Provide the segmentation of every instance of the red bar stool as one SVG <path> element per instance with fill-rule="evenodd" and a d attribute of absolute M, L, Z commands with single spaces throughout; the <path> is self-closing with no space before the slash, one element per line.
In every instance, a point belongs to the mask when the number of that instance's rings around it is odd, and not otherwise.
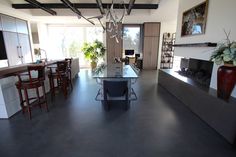
<path fill-rule="evenodd" d="M 28 66 L 27 69 L 27 73 L 23 73 L 17 74 L 18 78 L 18 82 L 15 84 L 19 94 L 20 100 L 21 105 L 23 114 L 27 111 L 29 115 L 29 119 L 33 118 L 32 117 L 31 112 L 31 108 L 35 106 L 39 106 L 41 109 L 43 104 L 46 109 L 47 113 L 49 111 L 48 108 L 46 97 L 45 86 L 44 87 L 45 73 L 45 66 L 43 65 L 36 65 L 32 66 Z M 36 92 L 36 97 L 29 97 L 28 90 L 30 89 L 34 89 Z M 40 96 L 39 90 L 40 86 L 42 89 L 42 96 Z M 24 96 L 23 98 L 22 92 L 23 90 Z M 37 77 L 33 76 L 36 75 L 37 75 Z"/>
<path fill-rule="evenodd" d="M 72 66 L 71 68 L 73 58 L 65 58 L 65 61 L 69 62 L 68 63 L 68 71 L 69 77 L 68 75 L 70 85 L 71 87 L 71 89 L 73 89 L 72 78 L 72 71 L 71 70 Z"/>
<path fill-rule="evenodd" d="M 50 86 L 51 98 L 53 99 L 55 96 L 55 90 L 57 89 L 61 89 L 63 93 L 65 98 L 67 98 L 67 90 L 69 83 L 69 76 L 68 65 L 68 61 L 59 61 L 55 64 L 58 66 L 54 67 L 47 67 L 50 69 L 48 74 Z M 55 86 L 54 82 L 55 78 L 57 81 L 57 86 Z"/>

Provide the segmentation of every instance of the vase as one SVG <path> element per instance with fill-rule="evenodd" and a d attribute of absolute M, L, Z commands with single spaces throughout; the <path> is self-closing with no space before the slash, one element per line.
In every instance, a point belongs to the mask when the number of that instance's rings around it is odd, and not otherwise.
<path fill-rule="evenodd" d="M 234 88 L 236 81 L 236 66 L 230 65 L 223 65 L 218 68 L 217 75 L 217 95 L 218 97 L 223 99 L 227 101 L 228 101 L 231 95 L 232 91 Z"/>
<path fill-rule="evenodd" d="M 94 70 L 97 66 L 97 62 L 93 61 L 89 64 L 91 65 L 91 69 Z"/>

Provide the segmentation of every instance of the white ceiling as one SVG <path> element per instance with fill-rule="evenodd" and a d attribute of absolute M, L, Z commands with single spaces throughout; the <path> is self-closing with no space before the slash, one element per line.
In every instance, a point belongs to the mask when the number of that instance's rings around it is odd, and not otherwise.
<path fill-rule="evenodd" d="M 28 3 L 23 0 L 0 0 L 0 5 L 1 11 L 0 9 L 0 13 L 4 6 L 4 11 L 1 12 L 6 12 L 10 15 L 15 16 L 22 18 L 27 18 L 31 22 L 41 22 L 51 24 L 81 24 L 90 25 L 87 21 L 82 18 L 78 20 L 77 16 L 69 9 L 52 9 L 57 12 L 57 16 L 53 16 L 46 12 L 40 9 L 13 9 L 11 6 L 12 3 L 16 4 L 19 3 Z M 158 3 L 159 5 L 158 9 L 133 9 L 130 15 L 124 18 L 124 23 L 136 23 L 151 22 L 176 21 L 177 17 L 178 1 L 180 0 L 136 0 L 135 3 L 144 3 L 148 4 L 153 3 Z M 83 16 L 88 17 L 100 15 L 99 9 L 79 9 Z M 97 0 L 69 0 L 73 3 L 95 3 Z M 61 3 L 61 0 L 38 0 L 39 2 L 44 3 Z M 103 3 L 111 3 L 112 0 L 102 0 Z M 98 20 L 94 19 L 93 18 L 93 22 L 99 24 Z M 104 22 L 107 20 L 103 17 L 102 21 Z M 125 0 L 126 4 L 130 0 Z M 115 0 L 117 2 L 121 0 Z"/>
<path fill-rule="evenodd" d="M 21 12 L 29 14 L 29 13 L 34 17 L 35 21 L 39 21 L 37 20 L 44 21 L 49 21 L 53 23 L 59 23 L 62 21 L 66 23 L 70 21 L 75 21 L 75 19 L 77 19 L 76 15 L 69 9 L 52 9 L 57 12 L 57 16 L 53 16 L 46 12 L 41 9 L 17 9 L 17 11 L 21 11 Z M 88 17 L 100 15 L 100 13 L 99 9 L 79 9 L 81 12 L 83 16 Z M 139 10 L 133 9 L 130 16 L 136 15 L 145 15 L 150 14 L 150 10 L 148 9 L 144 10 L 146 9 Z M 135 3 L 150 4 L 152 3 L 157 4 L 161 1 L 159 0 L 136 0 Z M 75 3 L 96 3 L 96 0 L 70 0 L 70 2 Z M 43 3 L 63 3 L 59 0 L 37 0 L 38 2 Z M 22 0 L 8 0 L 8 3 L 14 4 L 27 3 L 26 1 Z M 102 0 L 103 3 L 110 3 L 113 1 L 111 0 Z M 80 22 L 81 23 L 87 23 L 85 20 L 81 19 Z M 118 3 L 122 1 L 122 0 L 114 0 L 115 3 Z M 124 0 L 126 2 L 124 3 L 129 3 L 129 0 Z M 94 23 L 99 22 L 95 20 Z"/>

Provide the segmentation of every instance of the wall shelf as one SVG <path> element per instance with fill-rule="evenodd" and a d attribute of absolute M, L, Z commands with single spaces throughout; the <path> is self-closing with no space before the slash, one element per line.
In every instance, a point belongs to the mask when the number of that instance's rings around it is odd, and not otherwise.
<path fill-rule="evenodd" d="M 205 42 L 203 43 L 194 43 L 180 44 L 175 44 L 172 46 L 177 47 L 216 47 L 217 45 L 217 43 Z"/>
<path fill-rule="evenodd" d="M 162 44 L 161 61 L 161 69 L 172 69 L 173 65 L 174 55 L 174 48 L 173 46 L 175 42 L 175 33 L 164 33 L 163 36 Z"/>

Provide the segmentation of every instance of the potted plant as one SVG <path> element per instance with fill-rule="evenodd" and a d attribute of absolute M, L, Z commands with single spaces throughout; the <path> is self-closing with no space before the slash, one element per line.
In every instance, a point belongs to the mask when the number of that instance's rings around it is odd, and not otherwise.
<path fill-rule="evenodd" d="M 218 97 L 222 98 L 227 101 L 230 98 L 231 94 L 236 82 L 236 43 L 235 41 L 231 42 L 229 38 L 229 34 L 231 33 L 225 33 L 227 38 L 225 43 L 217 44 L 219 45 L 212 54 L 210 60 L 215 62 L 218 65 L 220 65 L 224 63 L 224 65 L 219 67 L 217 73 L 217 93 Z"/>
<path fill-rule="evenodd" d="M 92 43 L 85 42 L 82 47 L 82 51 L 84 54 L 85 58 L 89 60 L 91 65 L 91 68 L 94 69 L 96 68 L 97 64 L 99 58 L 103 58 L 105 54 L 105 47 L 103 43 L 97 40 L 96 40 Z"/>

